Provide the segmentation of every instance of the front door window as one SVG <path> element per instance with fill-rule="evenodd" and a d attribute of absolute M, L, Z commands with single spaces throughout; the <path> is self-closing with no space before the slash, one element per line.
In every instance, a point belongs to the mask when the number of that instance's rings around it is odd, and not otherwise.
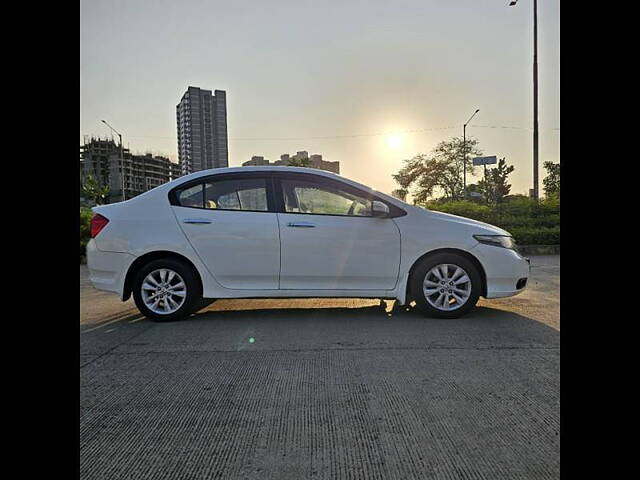
<path fill-rule="evenodd" d="M 282 179 L 281 183 L 285 201 L 285 213 L 304 213 L 330 215 L 357 216 L 371 216 L 371 200 L 361 195 L 355 194 L 330 185 L 324 185 L 314 181 Z"/>

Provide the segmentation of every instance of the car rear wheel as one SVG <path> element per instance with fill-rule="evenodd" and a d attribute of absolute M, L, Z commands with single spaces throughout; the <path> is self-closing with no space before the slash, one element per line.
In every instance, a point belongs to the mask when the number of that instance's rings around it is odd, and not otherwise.
<path fill-rule="evenodd" d="M 475 306 L 480 295 L 481 287 L 481 277 L 475 265 L 466 258 L 460 255 L 451 253 L 442 253 L 426 257 L 416 268 L 411 279 L 411 292 L 418 308 L 427 316 L 439 318 L 456 318 L 462 316 Z"/>
<path fill-rule="evenodd" d="M 200 303 L 202 297 L 200 284 L 196 274 L 190 266 L 179 260 L 168 258 L 152 261 L 140 269 L 136 276 L 133 287 L 133 294 L 136 305 L 142 314 L 154 321 L 173 321 L 182 319 L 190 315 Z"/>

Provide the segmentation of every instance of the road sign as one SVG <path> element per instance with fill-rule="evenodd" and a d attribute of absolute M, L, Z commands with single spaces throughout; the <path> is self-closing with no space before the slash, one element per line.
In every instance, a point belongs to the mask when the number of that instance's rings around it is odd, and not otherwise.
<path fill-rule="evenodd" d="M 474 157 L 472 160 L 474 166 L 487 165 L 492 164 L 496 164 L 497 162 L 497 157 L 495 156 L 488 156 L 484 157 Z"/>

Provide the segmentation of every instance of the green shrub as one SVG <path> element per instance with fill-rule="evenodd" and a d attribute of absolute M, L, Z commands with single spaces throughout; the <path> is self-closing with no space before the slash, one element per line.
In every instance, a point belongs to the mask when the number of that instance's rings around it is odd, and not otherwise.
<path fill-rule="evenodd" d="M 538 213 L 539 205 L 532 199 L 525 197 L 515 197 L 495 207 L 496 211 L 503 215 L 508 215 L 524 217 L 534 217 Z"/>
<path fill-rule="evenodd" d="M 80 208 L 80 257 L 86 256 L 86 246 L 90 238 L 90 221 L 93 214 L 90 208 Z"/>
<path fill-rule="evenodd" d="M 525 227 L 518 227 L 510 229 L 509 231 L 513 236 L 517 244 L 522 245 L 560 245 L 560 226 L 548 228 L 534 227 L 536 228 Z"/>
<path fill-rule="evenodd" d="M 515 238 L 517 243 L 523 245 L 558 245 L 560 241 L 560 199 L 556 197 L 542 199 L 539 203 L 525 196 L 513 196 L 508 198 L 502 204 L 489 206 L 468 201 L 445 202 L 441 201 L 428 202 L 427 206 L 430 210 L 439 211 L 488 223 L 509 231 Z"/>
<path fill-rule="evenodd" d="M 518 227 L 546 227 L 548 228 L 560 225 L 560 218 L 558 214 L 549 215 L 536 217 L 516 216 L 512 215 L 506 216 L 495 215 L 488 223 L 498 225 L 508 230 L 509 228 Z"/>
<path fill-rule="evenodd" d="M 438 203 L 429 203 L 427 206 L 429 209 L 442 212 L 474 219 L 487 222 L 492 217 L 492 210 L 489 206 L 483 205 L 468 201 L 454 201 L 456 202 Z"/>

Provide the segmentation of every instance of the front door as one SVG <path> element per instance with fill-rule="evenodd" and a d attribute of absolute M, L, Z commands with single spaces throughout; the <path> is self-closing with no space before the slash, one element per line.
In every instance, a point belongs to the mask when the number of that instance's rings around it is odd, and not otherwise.
<path fill-rule="evenodd" d="M 398 276 L 400 259 L 400 236 L 399 229 L 391 218 L 371 217 L 371 197 L 345 183 L 315 175 L 282 176 L 279 181 L 284 213 L 278 213 L 281 243 L 281 259 L 280 288 L 302 290 L 390 290 L 395 288 Z"/>
<path fill-rule="evenodd" d="M 173 211 L 186 237 L 210 272 L 222 286 L 232 289 L 278 289 L 278 280 L 280 265 L 280 247 L 277 214 L 269 211 L 267 190 L 268 178 L 241 176 L 232 177 L 216 175 L 176 193 Z"/>

